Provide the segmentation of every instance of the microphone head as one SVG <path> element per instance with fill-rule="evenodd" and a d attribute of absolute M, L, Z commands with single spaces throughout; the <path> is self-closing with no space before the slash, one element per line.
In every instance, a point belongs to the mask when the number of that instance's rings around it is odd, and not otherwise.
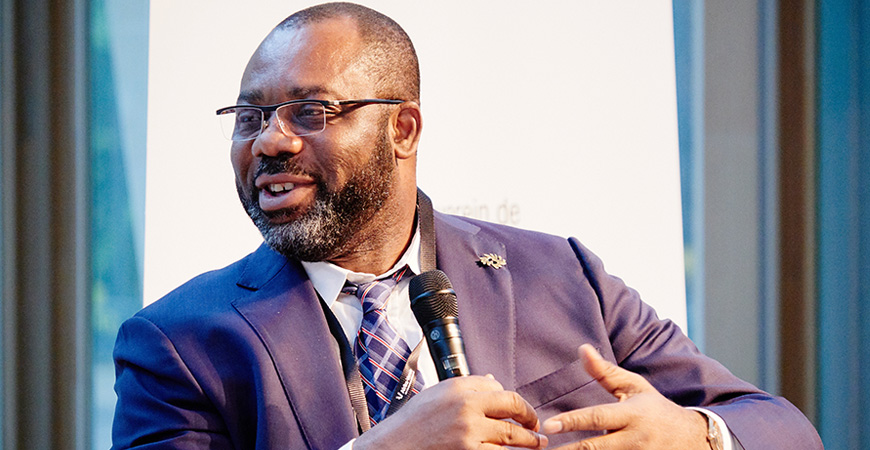
<path fill-rule="evenodd" d="M 431 321 L 450 317 L 458 317 L 458 308 L 457 299 L 451 283 L 444 272 L 437 269 L 418 275 L 411 279 L 409 287 L 409 296 L 411 300 L 411 307 L 418 322 L 424 329 Z"/>

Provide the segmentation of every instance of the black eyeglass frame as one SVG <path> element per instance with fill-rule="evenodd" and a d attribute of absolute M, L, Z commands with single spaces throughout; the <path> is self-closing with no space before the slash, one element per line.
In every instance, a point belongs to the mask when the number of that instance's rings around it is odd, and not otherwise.
<path fill-rule="evenodd" d="M 228 111 L 240 108 L 251 108 L 260 110 L 262 123 L 260 130 L 256 135 L 250 138 L 239 141 L 244 141 L 256 139 L 262 132 L 266 125 L 265 113 L 270 112 L 274 112 L 278 109 L 287 105 L 303 103 L 318 103 L 325 107 L 330 106 L 340 106 L 357 104 L 361 105 L 372 104 L 400 104 L 405 102 L 405 100 L 393 99 L 385 99 L 371 98 L 369 99 L 331 100 L 313 99 L 297 99 L 270 105 L 262 105 L 243 104 L 230 106 L 221 108 L 216 111 L 216 115 L 220 116 L 228 113 Z M 321 132 L 326 128 L 324 123 L 324 128 L 317 132 L 308 134 L 316 134 Z"/>

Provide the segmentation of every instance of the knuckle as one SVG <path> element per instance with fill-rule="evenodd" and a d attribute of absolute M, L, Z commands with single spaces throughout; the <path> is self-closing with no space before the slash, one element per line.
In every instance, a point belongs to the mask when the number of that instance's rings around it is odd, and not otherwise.
<path fill-rule="evenodd" d="M 619 376 L 621 373 L 619 367 L 611 363 L 607 363 L 609 364 L 602 370 L 602 375 L 606 378 L 613 378 Z"/>
<path fill-rule="evenodd" d="M 526 403 L 524 399 L 517 393 L 511 391 L 509 397 L 509 406 L 512 411 L 516 411 L 518 412 L 525 411 L 526 407 Z"/>
<path fill-rule="evenodd" d="M 569 414 L 571 413 L 562 415 L 559 419 L 559 422 L 561 422 L 564 430 L 576 430 L 580 422 L 580 417 L 577 416 L 577 414 Z"/>
<path fill-rule="evenodd" d="M 599 447 L 593 442 L 589 441 L 584 441 L 580 443 L 579 450 L 598 450 Z"/>
<path fill-rule="evenodd" d="M 604 415 L 601 410 L 596 409 L 591 411 L 589 417 L 589 421 L 593 428 L 597 430 L 601 430 L 605 429 L 606 419 Z"/>
<path fill-rule="evenodd" d="M 498 432 L 500 441 L 504 443 L 510 443 L 514 442 L 515 437 L 515 431 L 513 426 L 509 422 L 500 421 L 499 429 Z"/>

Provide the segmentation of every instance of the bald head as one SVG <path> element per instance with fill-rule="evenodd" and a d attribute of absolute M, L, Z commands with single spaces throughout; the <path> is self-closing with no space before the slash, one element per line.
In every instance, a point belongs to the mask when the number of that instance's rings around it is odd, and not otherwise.
<path fill-rule="evenodd" d="M 357 33 L 362 44 L 356 57 L 357 63 L 365 67 L 375 87 L 375 94 L 380 98 L 394 98 L 419 102 L 420 92 L 420 79 L 418 59 L 412 42 L 401 26 L 390 18 L 369 8 L 352 3 L 338 2 L 318 5 L 299 11 L 288 17 L 277 26 L 276 30 L 299 28 L 312 24 L 337 19 L 351 19 L 356 25 L 356 30 L 347 30 L 348 33 Z"/>
<path fill-rule="evenodd" d="M 275 105 L 293 100 L 334 101 L 358 100 L 325 110 L 325 128 L 319 133 L 298 135 L 279 126 L 269 126 L 270 118 L 254 139 L 233 142 L 231 154 L 240 198 L 271 247 L 284 255 L 307 261 L 328 261 L 350 270 L 379 274 L 387 270 L 398 260 L 412 238 L 416 203 L 416 154 L 421 128 L 418 67 L 415 52 L 406 34 L 394 21 L 374 11 L 354 4 L 341 3 L 316 6 L 292 15 L 272 30 L 251 58 L 242 77 L 238 103 L 249 105 Z M 372 98 L 404 100 L 398 103 L 358 102 Z"/>

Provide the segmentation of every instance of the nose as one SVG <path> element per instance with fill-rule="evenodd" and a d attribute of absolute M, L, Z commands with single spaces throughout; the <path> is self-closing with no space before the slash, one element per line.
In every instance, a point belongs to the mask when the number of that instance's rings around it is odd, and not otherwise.
<path fill-rule="evenodd" d="M 254 141 L 251 148 L 253 156 L 269 156 L 274 157 L 284 153 L 289 153 L 296 154 L 302 151 L 303 142 L 301 138 L 291 133 L 289 134 L 285 133 L 279 123 L 276 115 L 272 114 L 265 122 L 259 135 Z"/>

